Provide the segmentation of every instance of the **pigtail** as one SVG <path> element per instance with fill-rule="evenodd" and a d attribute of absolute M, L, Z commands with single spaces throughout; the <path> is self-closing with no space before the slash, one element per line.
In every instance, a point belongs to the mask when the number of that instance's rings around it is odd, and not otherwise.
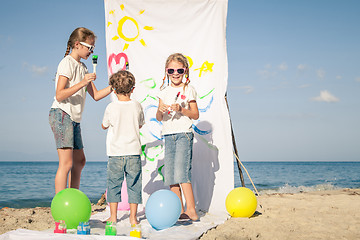
<path fill-rule="evenodd" d="M 163 79 L 163 82 L 161 86 L 160 85 L 160 90 L 162 90 L 165 83 L 166 75 L 165 75 Z"/>
<path fill-rule="evenodd" d="M 67 57 L 65 56 L 69 55 L 71 47 L 70 47 L 69 43 L 68 43 L 66 51 L 64 57 Z"/>
<path fill-rule="evenodd" d="M 169 85 L 169 78 L 167 74 L 166 73 L 165 71 L 165 76 L 164 76 L 162 85 L 160 86 L 160 90 L 163 90 L 165 87 L 165 81 L 167 77 L 168 87 Z"/>
<path fill-rule="evenodd" d="M 186 78 L 186 83 L 185 81 L 184 86 L 183 89 L 185 93 L 185 88 L 189 85 L 190 81 L 189 76 L 189 70 L 187 67 L 187 72 L 185 76 Z"/>

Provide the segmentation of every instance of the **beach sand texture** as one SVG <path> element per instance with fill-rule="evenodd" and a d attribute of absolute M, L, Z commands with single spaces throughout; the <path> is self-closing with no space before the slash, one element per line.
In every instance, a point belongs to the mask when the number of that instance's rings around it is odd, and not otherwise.
<path fill-rule="evenodd" d="M 262 214 L 251 218 L 231 218 L 224 223 L 204 234 L 201 240 L 218 239 L 216 240 L 227 239 L 303 239 L 360 239 L 360 189 L 344 189 L 333 191 L 320 191 L 304 193 L 290 194 L 281 194 L 261 195 L 258 199 L 258 211 Z"/>
<path fill-rule="evenodd" d="M 50 207 L 37 207 L 35 208 L 26 208 L 20 209 L 8 208 L 4 208 L 0 210 L 0 234 L 13 230 L 20 229 L 18 228 L 33 230 L 38 230 L 40 231 L 50 229 L 54 229 L 55 226 Z M 104 211 L 107 206 L 100 206 L 92 204 L 92 215 L 100 211 Z"/>
<path fill-rule="evenodd" d="M 342 190 L 322 191 L 318 191 L 305 193 L 287 194 L 265 194 L 258 197 L 258 214 L 250 218 L 231 218 L 224 223 L 205 233 L 200 237 L 201 240 L 218 239 L 307 239 L 360 239 L 360 189 L 340 189 Z M 20 228 L 35 230 L 45 230 L 55 227 L 51 215 L 50 208 L 12 209 L 8 208 L 0 209 L 0 234 Z M 104 210 L 104 207 L 93 206 L 93 213 Z"/>

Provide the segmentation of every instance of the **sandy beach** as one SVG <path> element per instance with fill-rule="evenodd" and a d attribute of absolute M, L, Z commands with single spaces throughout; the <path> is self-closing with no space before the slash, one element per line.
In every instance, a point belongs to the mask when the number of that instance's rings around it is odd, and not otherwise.
<path fill-rule="evenodd" d="M 20 209 L 8 208 L 4 208 L 0 210 L 0 234 L 13 230 L 20 229 L 18 228 L 33 230 L 38 230 L 40 231 L 54 228 L 54 221 L 52 216 L 50 207 L 37 207 L 35 208 L 26 208 Z M 92 204 L 92 215 L 100 211 L 104 211 L 106 207 L 105 205 L 101 206 Z"/>
<path fill-rule="evenodd" d="M 306 239 L 360 239 L 360 189 L 341 189 L 342 190 L 307 192 L 309 193 L 284 194 L 265 194 L 258 197 L 258 208 L 256 214 L 250 218 L 231 218 L 224 223 L 204 233 L 200 238 L 201 240 L 218 239 Z M 0 234 L 20 228 L 34 230 L 44 230 L 53 228 L 53 220 L 51 215 L 50 208 L 42 208 L 18 209 L 4 208 L 0 210 Z M 106 209 L 102 206 L 93 205 L 93 214 Z"/>
<path fill-rule="evenodd" d="M 261 195 L 258 199 L 258 211 L 261 215 L 255 216 L 251 218 L 231 218 L 221 225 L 209 231 L 201 237 L 201 240 L 206 240 L 215 239 L 219 240 L 224 239 L 277 239 L 281 240 L 290 239 L 349 239 L 360 239 L 360 189 L 344 189 L 333 191 L 321 191 L 305 193 L 289 194 L 281 194 Z"/>

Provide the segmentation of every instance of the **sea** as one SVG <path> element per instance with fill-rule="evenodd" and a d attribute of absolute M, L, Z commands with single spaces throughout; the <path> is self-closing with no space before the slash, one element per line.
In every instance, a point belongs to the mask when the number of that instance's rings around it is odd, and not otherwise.
<path fill-rule="evenodd" d="M 360 188 L 360 162 L 319 162 L 313 161 L 295 162 L 291 161 L 285 162 L 267 162 L 243 162 L 242 173 L 245 186 L 260 194 L 271 193 L 291 193 L 306 192 L 324 190 L 332 190 L 346 188 Z M 54 195 L 54 179 L 58 166 L 58 162 L 39 162 L 0 162 L 0 209 L 4 207 L 18 208 L 41 207 L 50 207 L 52 199 Z M 89 198 L 92 203 L 96 203 L 105 191 L 106 185 L 106 172 L 107 162 L 102 161 L 94 162 L 89 161 L 83 170 L 81 180 L 80 190 L 84 192 Z M 237 162 L 234 162 L 234 187 L 242 187 Z"/>

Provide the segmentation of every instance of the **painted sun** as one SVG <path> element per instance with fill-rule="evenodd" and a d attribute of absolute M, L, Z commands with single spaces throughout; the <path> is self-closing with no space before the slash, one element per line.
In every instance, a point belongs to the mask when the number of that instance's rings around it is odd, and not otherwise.
<path fill-rule="evenodd" d="M 118 35 L 116 35 L 111 39 L 115 41 L 120 38 L 126 41 L 124 45 L 123 50 L 124 51 L 128 48 L 131 42 L 133 42 L 138 39 L 139 42 L 144 46 L 146 46 L 144 39 L 140 38 L 140 28 L 138 22 L 133 18 L 128 16 L 124 16 L 124 17 L 120 19 L 118 23 L 117 30 Z M 153 30 L 154 28 L 150 26 L 144 26 L 142 29 L 149 31 L 149 30 Z M 138 14 L 138 15 L 142 15 L 145 11 L 146 10 L 140 10 Z M 123 4 L 121 4 L 120 8 L 123 12 L 125 8 Z M 114 23 L 108 21 L 107 25 L 108 27 Z M 111 10 L 108 14 L 114 14 L 115 10 Z"/>

